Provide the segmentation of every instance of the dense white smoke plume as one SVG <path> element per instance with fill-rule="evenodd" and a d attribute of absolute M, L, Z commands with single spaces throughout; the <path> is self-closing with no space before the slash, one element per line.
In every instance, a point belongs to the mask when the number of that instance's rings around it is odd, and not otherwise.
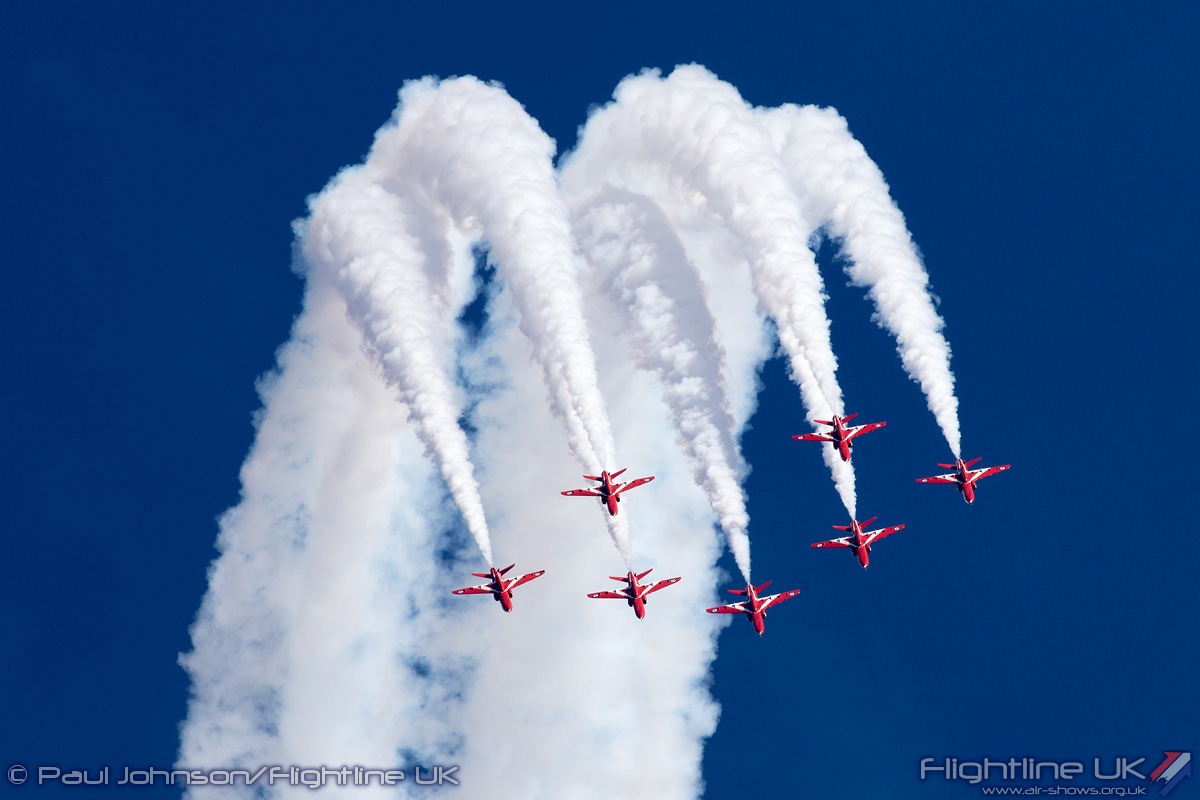
<path fill-rule="evenodd" d="M 406 411 L 363 354 L 360 334 L 350 323 L 342 296 L 323 274 L 310 274 L 305 308 L 279 358 L 279 370 L 259 387 L 266 407 L 258 419 L 256 443 L 242 470 L 242 502 L 222 517 L 218 546 L 222 553 L 210 570 L 210 586 L 192 632 L 193 651 L 182 658 L 193 682 L 188 719 L 181 732 L 180 763 L 196 769 L 290 763 L 395 764 L 397 747 L 416 718 L 427 726 L 422 745 L 410 744 L 424 758 L 444 755 L 458 736 L 445 723 L 446 695 L 453 691 L 462 640 L 435 635 L 444 623 L 431 593 L 446 583 L 436 556 L 447 520 L 421 446 L 405 423 Z M 229 797 L 228 789 L 211 789 L 212 796 Z"/>
<path fill-rule="evenodd" d="M 411 779 L 413 765 L 458 765 L 464 797 L 496 790 L 528 798 L 698 797 L 703 742 L 715 729 L 718 711 L 707 686 L 720 620 L 702 613 L 719 578 L 717 522 L 747 582 L 750 568 L 740 436 L 754 407 L 757 371 L 771 352 L 770 317 L 810 417 L 843 413 L 820 276 L 806 242 L 823 221 L 845 242 L 853 280 L 867 287 L 956 450 L 953 396 L 937 314 L 918 312 L 929 303 L 923 269 L 881 180 L 830 112 L 750 110 L 732 88 L 695 66 L 623 81 L 612 104 L 593 115 L 558 183 L 552 142 L 504 90 L 470 78 L 410 82 L 364 165 L 344 171 L 312 203 L 311 217 L 299 226 L 306 304 L 271 376 L 263 381 L 255 444 L 242 470 L 242 501 L 221 518 L 218 558 L 184 660 L 193 692 L 181 734 L 180 763 L 193 769 L 289 763 L 407 768 L 411 777 L 396 790 L 330 787 L 331 797 L 428 796 Z M 640 623 L 620 602 L 587 600 L 617 568 L 594 509 L 557 495 L 580 465 L 589 473 L 628 465 L 660 476 L 605 522 L 625 564 L 685 579 L 653 597 Z M 479 568 L 460 518 L 489 562 L 547 573 L 517 590 L 511 616 L 486 597 L 450 597 Z M 466 337 L 457 320 L 478 289 L 489 302 L 479 338 Z M 308 795 L 309 789 L 279 786 L 217 789 L 219 797 Z M 472 246 L 486 247 L 496 279 L 480 289 L 472 272 Z M 854 512 L 853 472 L 831 462 L 842 501 Z M 633 516 L 641 530 L 635 554 L 625 525 Z M 824 151 L 805 153 L 807 128 Z"/>

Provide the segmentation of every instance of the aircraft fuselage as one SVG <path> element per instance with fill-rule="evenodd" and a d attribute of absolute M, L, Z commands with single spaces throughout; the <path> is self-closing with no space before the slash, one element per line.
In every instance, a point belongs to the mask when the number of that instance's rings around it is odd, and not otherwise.
<path fill-rule="evenodd" d="M 852 520 L 853 540 L 853 547 L 855 555 L 860 564 L 864 569 L 868 567 L 870 547 L 866 544 L 866 540 L 862 530 L 862 524 L 855 520 Z"/>

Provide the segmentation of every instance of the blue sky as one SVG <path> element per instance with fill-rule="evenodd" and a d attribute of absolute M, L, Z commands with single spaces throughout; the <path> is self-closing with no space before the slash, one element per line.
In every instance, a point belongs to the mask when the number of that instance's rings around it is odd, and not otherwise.
<path fill-rule="evenodd" d="M 848 407 L 890 424 L 857 448 L 860 516 L 909 526 L 876 548 L 866 574 L 846 555 L 808 549 L 845 516 L 817 454 L 789 437 L 806 429 L 797 395 L 778 359 L 765 368 L 759 409 L 744 440 L 756 575 L 805 592 L 777 613 L 761 641 L 740 623 L 722 633 L 711 688 L 723 711 L 703 764 L 711 799 L 749 791 L 828 797 L 970 797 L 976 789 L 916 779 L 920 757 L 1149 758 L 1197 744 L 1195 539 L 1189 518 L 1195 436 L 1188 423 L 1194 366 L 1196 115 L 1196 15 L 1182 3 L 1134 11 L 1117 4 L 1053 8 L 1021 3 L 968 11 L 957 5 L 764 8 L 735 14 L 730 5 L 611 6 L 599 13 L 542 3 L 516 11 L 473 3 L 446 11 L 360 3 L 353 10 L 221 5 L 182 11 L 147 3 L 0 11 L 6 177 L 0 323 L 8 374 L 2 402 L 5 554 L 0 584 L 5 639 L 0 764 L 165 765 L 174 760 L 188 692 L 179 664 L 214 555 L 215 517 L 238 500 L 238 470 L 252 441 L 256 378 L 269 369 L 299 307 L 303 283 L 291 272 L 292 221 L 339 167 L 360 161 L 405 79 L 468 74 L 502 82 L 565 151 L 592 105 L 604 103 L 621 77 L 644 68 L 701 62 L 755 104 L 810 103 L 836 106 L 883 172 L 926 261 L 954 353 L 965 455 L 1014 468 L 984 483 L 972 508 L 948 488 L 915 485 L 950 454 L 859 290 L 846 286 L 829 247 L 821 253 Z"/>

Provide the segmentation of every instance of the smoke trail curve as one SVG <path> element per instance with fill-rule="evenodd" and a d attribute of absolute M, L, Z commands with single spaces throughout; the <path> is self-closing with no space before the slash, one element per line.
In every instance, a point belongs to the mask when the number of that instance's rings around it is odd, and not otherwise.
<path fill-rule="evenodd" d="M 448 377 L 454 353 L 453 318 L 438 314 L 426 273 L 426 256 L 416 238 L 406 232 L 408 216 L 400 199 L 368 180 L 361 170 L 347 170 L 311 202 L 311 217 L 302 234 L 303 250 L 309 262 L 330 272 L 346 298 L 349 311 L 387 377 L 409 409 L 417 434 L 442 476 L 486 562 L 493 564 L 491 543 L 466 436 L 458 422 L 462 406 Z"/>
<path fill-rule="evenodd" d="M 929 278 L 901 213 L 894 203 L 882 173 L 860 143 L 850 133 L 845 119 L 832 109 L 789 105 L 759 111 L 795 185 L 807 187 L 814 218 L 828 220 L 849 262 L 846 271 L 855 285 L 867 288 L 877 310 L 876 321 L 894 335 L 905 371 L 921 388 L 955 458 L 960 457 L 961 439 L 953 375 L 949 367 L 950 347 L 942 333 L 944 322 L 937 312 L 928 286 Z"/>
<path fill-rule="evenodd" d="M 567 210 L 559 194 L 553 163 L 554 143 L 516 101 L 500 88 L 468 76 L 439 82 L 431 78 L 407 83 L 400 93 L 400 104 L 391 123 L 379 131 L 363 171 L 384 187 L 399 183 L 420 189 L 431 202 L 445 209 L 460 228 L 473 231 L 490 246 L 498 276 L 511 287 L 521 330 L 530 341 L 543 373 L 553 408 L 566 425 L 570 447 L 589 473 L 609 468 L 614 451 L 611 427 L 598 386 L 595 360 L 584 319 L 578 283 L 579 266 Z M 609 533 L 627 563 L 632 559 L 628 519 L 606 516 Z"/>

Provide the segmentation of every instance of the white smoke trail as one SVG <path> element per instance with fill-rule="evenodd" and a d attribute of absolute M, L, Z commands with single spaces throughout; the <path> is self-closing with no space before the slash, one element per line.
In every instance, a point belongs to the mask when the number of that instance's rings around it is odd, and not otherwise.
<path fill-rule="evenodd" d="M 379 131 L 363 172 L 382 186 L 420 190 L 431 203 L 446 210 L 459 228 L 473 231 L 489 245 L 498 276 L 511 286 L 521 331 L 530 339 L 554 408 L 567 427 L 569 446 L 590 473 L 608 468 L 614 451 L 611 428 L 598 387 L 594 356 L 582 312 L 578 281 L 578 264 L 567 211 L 558 191 L 553 164 L 554 144 L 517 102 L 500 88 L 467 77 L 438 82 L 430 78 L 405 84 L 393 122 Z M 632 558 L 627 518 L 608 517 L 609 534 L 627 562 Z"/>
<path fill-rule="evenodd" d="M 470 458 L 468 439 L 458 422 L 462 407 L 449 377 L 454 351 L 454 314 L 445 312 L 445 301 L 437 303 L 426 273 L 432 270 L 422 245 L 406 228 L 412 216 L 398 197 L 366 179 L 361 170 L 347 170 L 311 202 L 311 218 L 302 238 L 305 256 L 315 268 L 329 271 L 345 295 L 351 315 L 385 373 L 411 411 L 416 431 L 443 477 L 488 565 L 493 563 L 489 533 Z"/>
<path fill-rule="evenodd" d="M 564 189 L 570 199 L 576 187 L 581 193 L 570 202 L 581 247 L 597 271 L 597 283 L 624 312 L 624 324 L 632 330 L 634 359 L 639 367 L 656 373 L 663 385 L 665 401 L 677 429 L 696 483 L 703 489 L 717 517 L 745 581 L 750 583 L 749 520 L 740 483 L 745 467 L 732 432 L 734 427 L 723 376 L 723 350 L 714 339 L 715 322 L 708 310 L 700 277 L 660 210 L 646 198 L 610 187 L 597 193 L 572 185 L 572 171 L 566 168 L 563 175 Z"/>
<path fill-rule="evenodd" d="M 653 198 L 671 216 L 671 205 L 701 203 L 741 240 L 758 300 L 773 320 L 809 417 L 826 417 L 844 412 L 824 302 L 823 284 L 808 240 L 816 226 L 805 220 L 802 206 L 782 170 L 774 146 L 754 114 L 735 89 L 696 64 L 678 68 L 664 80 L 655 70 L 623 80 L 614 93 L 614 102 L 592 113 L 566 169 L 578 159 L 597 165 L 590 176 L 596 186 L 604 181 Z M 853 467 L 824 451 L 842 501 L 853 516 L 856 506 Z"/>
<path fill-rule="evenodd" d="M 905 372 L 919 384 L 955 458 L 960 457 L 961 442 L 953 375 L 949 367 L 950 346 L 942 334 L 944 322 L 936 311 L 928 287 L 928 276 L 901 213 L 892 200 L 884 177 L 863 147 L 850 133 L 845 119 L 832 109 L 789 105 L 759 112 L 796 186 L 806 187 L 813 219 L 828 220 L 849 262 L 846 272 L 856 285 L 867 287 L 877 309 L 876 321 L 894 335 Z"/>

